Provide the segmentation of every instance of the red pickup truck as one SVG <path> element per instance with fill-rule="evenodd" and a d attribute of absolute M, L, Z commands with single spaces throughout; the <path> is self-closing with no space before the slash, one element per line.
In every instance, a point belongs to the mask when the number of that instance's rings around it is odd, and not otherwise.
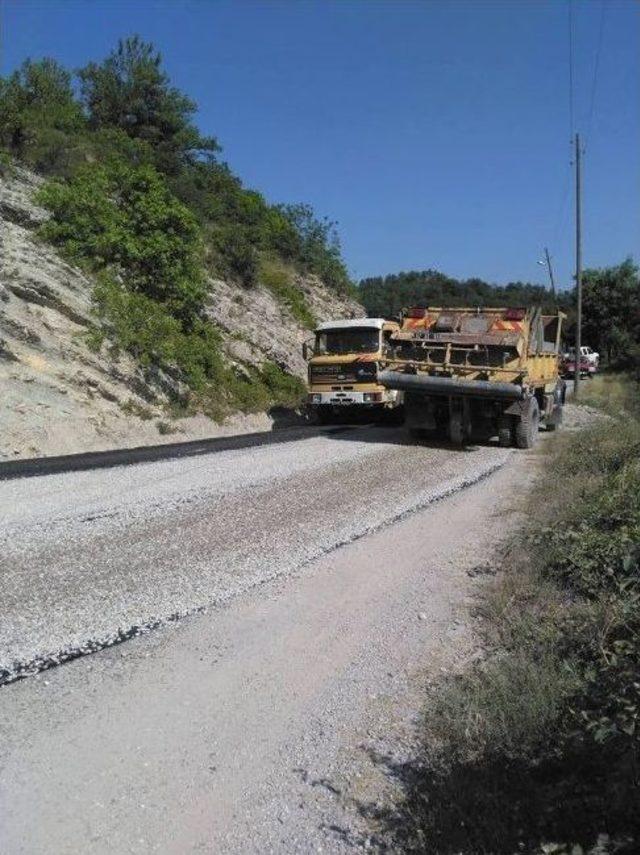
<path fill-rule="evenodd" d="M 562 377 L 574 377 L 576 372 L 576 361 L 574 353 L 567 353 L 562 358 L 560 365 L 560 372 Z M 591 376 L 592 372 L 591 364 L 587 356 L 581 355 L 579 362 L 579 370 L 581 378 Z"/>

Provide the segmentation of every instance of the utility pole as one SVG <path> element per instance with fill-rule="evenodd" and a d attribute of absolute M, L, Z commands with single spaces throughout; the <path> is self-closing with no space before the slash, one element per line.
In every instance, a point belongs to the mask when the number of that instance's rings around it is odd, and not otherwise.
<path fill-rule="evenodd" d="M 545 247 L 545 255 L 547 267 L 549 274 L 551 286 L 552 294 L 555 300 L 556 291 L 555 290 L 555 284 L 552 266 L 551 262 L 551 258 L 547 247 Z"/>
<path fill-rule="evenodd" d="M 574 399 L 578 400 L 580 384 L 580 363 L 582 316 L 582 257 L 581 234 L 581 155 L 579 134 L 576 132 L 575 139 L 576 193 L 576 272 L 577 305 L 575 351 Z"/>

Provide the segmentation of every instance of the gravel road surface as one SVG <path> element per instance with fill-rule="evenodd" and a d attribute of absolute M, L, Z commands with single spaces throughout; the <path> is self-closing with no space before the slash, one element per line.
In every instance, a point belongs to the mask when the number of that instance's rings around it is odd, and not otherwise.
<path fill-rule="evenodd" d="M 487 475 L 503 464 L 511 452 L 489 447 L 457 451 L 404 444 L 402 431 L 366 429 L 317 437 L 284 444 L 128 467 L 17 480 L 0 485 L 0 551 L 2 566 L 4 614 L 0 633 L 0 673 L 8 679 L 81 651 L 101 646 L 138 630 L 221 603 L 251 587 L 290 572 L 329 551 Z"/>
<path fill-rule="evenodd" d="M 536 456 L 487 446 L 462 450 L 406 444 L 401 430 L 364 428 L 340 434 L 189 459 L 15 481 L 0 485 L 3 618 L 0 630 L 0 662 L 7 678 L 34 671 L 70 653 L 94 648 L 136 628 L 165 623 L 177 615 L 191 615 L 153 632 L 0 689 L 0 851 L 7 853 L 287 852 L 340 851 L 371 845 L 355 806 L 377 797 L 389 782 L 383 766 L 370 758 L 408 740 L 424 680 L 466 659 L 473 647 L 464 614 L 478 581 L 467 572 L 491 556 L 497 539 L 518 522 L 517 504 Z"/>

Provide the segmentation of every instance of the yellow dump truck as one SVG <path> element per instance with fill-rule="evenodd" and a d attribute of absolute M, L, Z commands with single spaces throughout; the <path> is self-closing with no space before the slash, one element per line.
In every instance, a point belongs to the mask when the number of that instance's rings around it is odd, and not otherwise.
<path fill-rule="evenodd" d="M 308 363 L 308 404 L 321 423 L 330 423 L 356 413 L 365 413 L 374 417 L 388 414 L 399 410 L 403 395 L 395 390 L 388 389 L 380 383 L 377 376 L 380 364 L 390 356 L 389 342 L 392 335 L 400 331 L 400 324 L 377 317 L 363 319 L 337 320 L 322 323 L 316 328 L 314 342 L 303 345 L 303 354 Z"/>
<path fill-rule="evenodd" d="M 488 439 L 497 434 L 500 445 L 530 448 L 536 440 L 540 423 L 552 431 L 561 423 L 566 386 L 559 373 L 560 345 L 563 314 L 543 315 L 539 308 L 418 308 L 403 311 L 401 328 L 390 336 L 390 345 L 393 355 L 377 378 L 389 391 L 403 392 L 406 424 L 414 436 L 426 431 L 438 431 L 458 445 L 472 439 Z"/>

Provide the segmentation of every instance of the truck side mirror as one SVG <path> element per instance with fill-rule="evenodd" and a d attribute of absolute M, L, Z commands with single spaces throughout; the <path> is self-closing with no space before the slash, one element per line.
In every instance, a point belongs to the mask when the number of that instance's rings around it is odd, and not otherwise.
<path fill-rule="evenodd" d="M 310 350 L 309 346 L 307 342 L 302 343 L 302 355 L 304 360 L 307 362 L 310 356 Z"/>

